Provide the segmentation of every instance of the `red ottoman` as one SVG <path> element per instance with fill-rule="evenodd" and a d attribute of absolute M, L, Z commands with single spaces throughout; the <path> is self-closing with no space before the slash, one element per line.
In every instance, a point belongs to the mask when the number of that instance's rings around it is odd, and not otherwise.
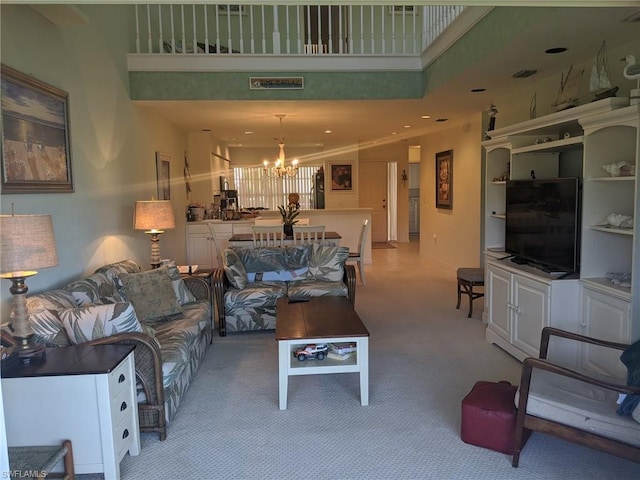
<path fill-rule="evenodd" d="M 462 401 L 461 439 L 466 443 L 486 448 L 507 454 L 513 454 L 515 442 L 516 414 L 514 399 L 517 388 L 508 382 L 495 382 L 479 381 L 473 387 L 471 391 Z"/>

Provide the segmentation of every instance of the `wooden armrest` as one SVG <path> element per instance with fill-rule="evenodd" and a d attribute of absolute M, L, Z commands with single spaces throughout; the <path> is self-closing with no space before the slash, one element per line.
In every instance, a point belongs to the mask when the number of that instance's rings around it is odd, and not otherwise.
<path fill-rule="evenodd" d="M 548 354 L 549 341 L 552 336 L 555 336 L 572 340 L 604 347 L 621 350 L 625 349 L 630 345 L 598 339 L 567 331 L 552 327 L 545 327 L 542 331 L 540 350 L 539 358 L 546 359 Z"/>
<path fill-rule="evenodd" d="M 162 367 L 162 359 L 160 349 L 156 340 L 144 333 L 130 332 L 132 333 L 122 333 L 86 342 L 89 345 L 122 344 L 135 345 L 134 354 L 136 375 L 144 390 L 148 403 L 162 405 L 164 404 L 164 393 Z"/>

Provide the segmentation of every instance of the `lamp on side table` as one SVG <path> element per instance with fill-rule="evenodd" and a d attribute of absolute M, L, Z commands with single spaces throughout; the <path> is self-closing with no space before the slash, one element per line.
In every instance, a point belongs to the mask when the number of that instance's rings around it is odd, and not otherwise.
<path fill-rule="evenodd" d="M 36 269 L 48 268 L 58 265 L 58 261 L 51 217 L 50 215 L 15 215 L 0 215 L 0 278 L 10 279 L 12 283 L 10 290 L 13 296 L 13 308 L 11 316 L 12 333 L 16 340 L 16 350 L 25 363 L 34 357 L 41 357 L 44 353 L 44 346 L 33 343 L 32 339 L 33 331 L 28 321 L 26 305 L 26 296 L 28 289 L 25 283 L 26 278 L 37 274 Z"/>
<path fill-rule="evenodd" d="M 171 229 L 175 228 L 175 219 L 171 202 L 166 200 L 153 200 L 149 201 L 137 201 L 135 206 L 134 219 L 134 230 L 145 230 L 145 233 L 151 235 L 151 255 L 150 264 L 153 269 L 158 268 L 161 264 L 159 245 L 159 234 L 164 233 L 164 229 Z"/>

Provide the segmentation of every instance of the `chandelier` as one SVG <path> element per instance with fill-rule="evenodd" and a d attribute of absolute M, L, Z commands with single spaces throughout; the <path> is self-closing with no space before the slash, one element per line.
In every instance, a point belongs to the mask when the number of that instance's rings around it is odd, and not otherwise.
<path fill-rule="evenodd" d="M 289 166 L 285 166 L 284 138 L 282 134 L 282 120 L 286 115 L 282 114 L 278 114 L 274 116 L 280 119 L 280 127 L 279 152 L 277 160 L 275 161 L 273 165 L 269 165 L 268 161 L 264 159 L 264 171 L 267 176 L 273 178 L 281 178 L 287 176 L 292 177 L 296 175 L 298 170 L 298 160 L 294 159 Z"/>

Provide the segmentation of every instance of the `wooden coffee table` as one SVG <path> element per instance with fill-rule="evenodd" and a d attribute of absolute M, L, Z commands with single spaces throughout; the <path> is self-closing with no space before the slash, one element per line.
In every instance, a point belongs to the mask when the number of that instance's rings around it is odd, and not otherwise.
<path fill-rule="evenodd" d="M 290 303 L 286 297 L 277 300 L 276 338 L 278 342 L 279 362 L 279 408 L 284 411 L 287 407 L 288 376 L 303 375 L 358 372 L 360 376 L 360 389 L 361 405 L 368 405 L 368 370 L 369 366 L 368 349 L 369 332 L 358 316 L 349 300 L 345 297 L 324 296 L 312 298 L 307 301 Z M 356 354 L 345 360 L 337 360 L 326 358 L 321 360 L 311 359 L 300 361 L 294 355 L 295 350 L 309 344 L 345 343 L 343 342 L 356 342 Z"/>

